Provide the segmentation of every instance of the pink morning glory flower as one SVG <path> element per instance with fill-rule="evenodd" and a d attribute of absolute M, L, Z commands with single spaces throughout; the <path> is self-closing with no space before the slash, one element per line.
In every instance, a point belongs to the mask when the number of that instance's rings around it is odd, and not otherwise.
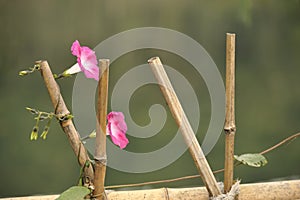
<path fill-rule="evenodd" d="M 72 74 L 77 73 L 81 71 L 84 72 L 85 76 L 88 78 L 92 78 L 96 80 L 97 82 L 99 79 L 99 71 L 97 58 L 94 51 L 92 50 L 88 47 L 84 46 L 80 46 L 80 44 L 77 39 L 72 45 L 71 50 L 73 55 L 78 57 L 77 58 L 77 63 L 63 73 L 66 74 Z"/>
<path fill-rule="evenodd" d="M 127 126 L 124 120 L 124 116 L 122 112 L 110 112 L 107 116 L 108 123 L 107 124 L 107 134 L 110 135 L 111 138 L 114 144 L 119 146 L 122 149 L 126 147 L 129 142 L 125 135 L 127 130 Z"/>

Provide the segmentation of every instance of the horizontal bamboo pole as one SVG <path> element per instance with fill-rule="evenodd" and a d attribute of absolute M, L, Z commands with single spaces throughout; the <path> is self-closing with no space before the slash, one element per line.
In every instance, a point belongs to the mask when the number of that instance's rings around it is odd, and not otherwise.
<path fill-rule="evenodd" d="M 167 75 L 159 58 L 160 57 L 154 57 L 150 59 L 149 58 L 148 62 L 159 84 L 159 86 L 167 102 L 171 112 L 182 134 L 185 141 L 188 146 L 190 153 L 194 161 L 200 175 L 203 181 L 207 188 L 209 195 L 215 197 L 221 194 L 221 192 L 219 188 L 216 180 L 209 165 L 201 148 L 198 142 L 193 130 L 183 109 L 175 92 Z"/>
<path fill-rule="evenodd" d="M 142 190 L 120 191 L 107 191 L 107 195 L 109 200 L 137 200 L 141 199 L 146 200 L 168 200 L 178 200 L 182 199 L 189 200 L 208 200 L 208 195 L 205 187 L 196 187 L 194 188 L 166 188 L 154 189 Z M 239 200 L 267 200 L 278 199 L 283 200 L 300 199 L 300 180 L 292 180 L 288 181 L 268 182 L 261 183 L 243 184 L 240 185 L 240 189 Z M 60 195 L 47 195 L 45 196 L 34 196 L 26 197 L 6 198 L 0 199 L 1 200 L 53 200 Z"/>

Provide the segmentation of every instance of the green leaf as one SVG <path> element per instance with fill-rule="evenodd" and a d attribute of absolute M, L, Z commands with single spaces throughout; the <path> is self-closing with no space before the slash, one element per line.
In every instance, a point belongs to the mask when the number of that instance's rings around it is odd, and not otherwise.
<path fill-rule="evenodd" d="M 238 161 L 244 164 L 245 165 L 247 165 L 253 167 L 261 167 L 267 164 L 268 162 L 267 160 L 263 155 L 259 154 L 243 154 L 239 156 L 235 155 L 234 158 Z"/>
<path fill-rule="evenodd" d="M 74 186 L 70 188 L 63 192 L 57 199 L 58 200 L 83 200 L 85 196 L 89 194 L 90 192 L 90 191 L 87 187 L 79 186 Z"/>

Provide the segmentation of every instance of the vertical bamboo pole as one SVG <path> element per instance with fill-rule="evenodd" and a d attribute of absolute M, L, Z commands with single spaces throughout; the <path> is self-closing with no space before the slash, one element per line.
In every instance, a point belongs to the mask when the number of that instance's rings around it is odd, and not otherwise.
<path fill-rule="evenodd" d="M 84 183 L 88 185 L 91 184 L 94 178 L 94 172 L 91 164 L 85 168 L 86 161 L 91 161 L 84 146 L 80 139 L 80 137 L 71 119 L 66 120 L 60 123 L 60 124 L 68 139 L 74 152 L 78 159 L 78 161 L 81 167 L 85 167 L 84 169 Z M 59 114 L 63 116 L 70 113 L 66 105 L 62 96 L 58 85 L 54 78 L 51 70 L 49 65 L 47 61 L 37 61 L 35 63 L 40 65 L 41 74 L 43 78 L 50 97 L 52 103 L 55 110 L 55 114 Z"/>
<path fill-rule="evenodd" d="M 102 200 L 107 199 L 105 193 L 104 187 L 106 170 L 107 159 L 106 152 L 106 120 L 107 112 L 108 90 L 109 68 L 109 59 L 99 59 L 99 76 L 98 89 L 97 112 L 97 116 L 96 139 L 96 146 L 94 160 L 95 158 L 95 178 L 94 185 L 95 187 L 93 195 L 96 199 Z"/>
<path fill-rule="evenodd" d="M 235 34 L 227 33 L 226 36 L 226 107 L 225 124 L 224 128 L 225 132 L 225 160 L 224 183 L 224 189 L 225 193 L 229 192 L 233 183 L 234 159 L 234 139 L 236 130 L 235 117 L 235 60 Z"/>
<path fill-rule="evenodd" d="M 208 163 L 197 140 L 190 124 L 179 101 L 168 77 L 159 58 L 155 57 L 148 60 L 154 74 L 159 84 L 161 90 L 167 102 L 171 112 L 176 122 L 179 127 L 191 154 L 200 175 L 202 179 L 205 184 L 210 196 L 217 196 L 221 194 L 221 192 L 218 186 L 214 176 Z"/>

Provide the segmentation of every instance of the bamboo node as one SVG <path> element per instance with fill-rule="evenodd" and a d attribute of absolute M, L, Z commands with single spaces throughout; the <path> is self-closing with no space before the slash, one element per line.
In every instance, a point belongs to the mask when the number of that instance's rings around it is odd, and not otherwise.
<path fill-rule="evenodd" d="M 98 158 L 94 158 L 95 162 L 98 164 L 105 166 L 107 165 L 107 157 L 106 156 L 104 157 Z"/>
<path fill-rule="evenodd" d="M 236 126 L 226 126 L 228 127 L 225 126 L 224 128 L 225 134 L 235 133 L 236 131 Z"/>

